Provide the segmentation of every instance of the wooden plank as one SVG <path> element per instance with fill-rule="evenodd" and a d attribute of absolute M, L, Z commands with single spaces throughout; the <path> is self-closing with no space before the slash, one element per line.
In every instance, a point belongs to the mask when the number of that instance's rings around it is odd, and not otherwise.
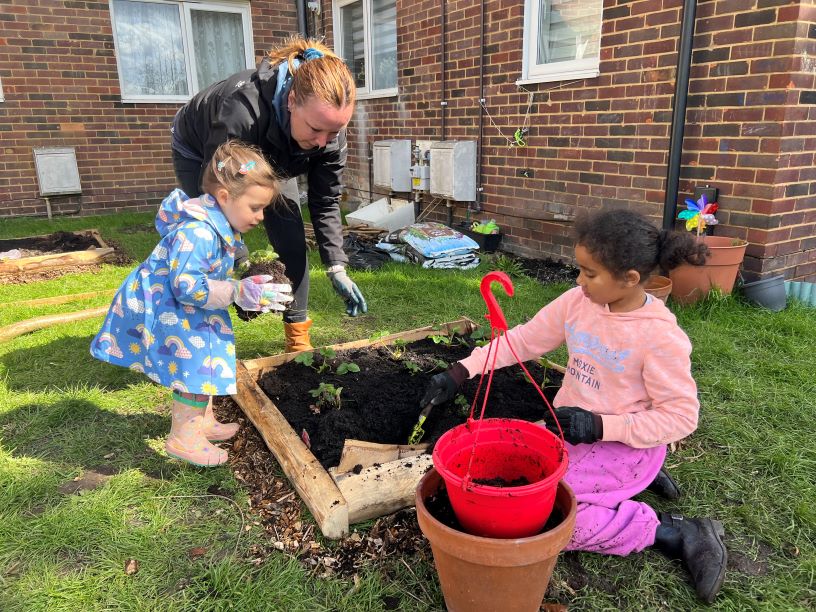
<path fill-rule="evenodd" d="M 348 504 L 348 521 L 352 524 L 391 513 L 414 504 L 416 487 L 420 479 L 432 466 L 432 457 L 429 453 L 413 457 L 409 457 L 369 467 L 356 474 L 352 472 L 336 475 L 337 486 Z"/>
<path fill-rule="evenodd" d="M 55 325 L 87 319 L 105 315 L 108 312 L 109 306 L 102 307 L 67 313 L 37 317 L 12 324 L 0 328 L 0 342 L 6 341 L 26 333 Z"/>
<path fill-rule="evenodd" d="M 31 306 L 29 307 L 48 305 L 54 305 L 87 299 L 99 296 L 113 296 L 117 289 L 109 289 L 107 290 L 81 293 L 34 299 L 0 303 L 0 308 L 14 306 Z"/>
<path fill-rule="evenodd" d="M 4 274 L 37 271 L 68 266 L 87 265 L 101 262 L 113 255 L 114 249 L 109 247 L 62 253 L 45 255 L 23 258 L 16 260 L 3 260 L 0 264 L 0 273 Z"/>
<path fill-rule="evenodd" d="M 383 444 L 360 440 L 346 439 L 341 453 L 341 457 L 335 471 L 338 475 L 349 471 L 360 465 L 363 469 L 378 463 L 385 463 L 404 458 L 420 455 L 426 452 L 429 446 L 428 444 L 411 445 Z"/>
<path fill-rule="evenodd" d="M 424 327 L 392 334 L 373 340 L 367 339 L 332 345 L 329 347 L 337 351 L 359 348 L 381 346 L 393 344 L 397 340 L 402 340 L 406 342 L 411 342 L 423 339 L 435 333 L 442 335 L 450 335 L 454 333 L 467 334 L 475 329 L 476 325 L 471 319 L 464 318 L 440 325 Z M 252 376 L 256 380 L 265 374 L 284 364 L 294 360 L 300 354 L 298 352 L 280 354 L 272 356 L 242 361 Z"/>
<path fill-rule="evenodd" d="M 254 379 L 240 360 L 237 364 L 237 378 L 239 393 L 233 397 L 261 435 L 269 449 L 274 455 L 288 478 L 314 517 L 324 536 L 334 539 L 340 538 L 348 533 L 349 513 L 347 502 L 333 480 L 272 402 L 257 386 Z"/>

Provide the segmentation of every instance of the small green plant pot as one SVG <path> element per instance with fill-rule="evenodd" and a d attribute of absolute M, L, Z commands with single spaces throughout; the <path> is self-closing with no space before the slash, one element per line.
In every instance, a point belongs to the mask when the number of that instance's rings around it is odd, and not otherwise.
<path fill-rule="evenodd" d="M 793 298 L 801 302 L 805 305 L 811 307 L 816 307 L 816 283 L 792 281 L 785 281 L 785 290 L 788 297 Z"/>

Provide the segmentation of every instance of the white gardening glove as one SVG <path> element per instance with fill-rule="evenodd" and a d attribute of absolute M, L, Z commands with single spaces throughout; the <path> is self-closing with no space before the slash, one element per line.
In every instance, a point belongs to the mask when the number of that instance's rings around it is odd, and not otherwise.
<path fill-rule="evenodd" d="M 283 311 L 286 307 L 285 305 L 293 300 L 291 285 L 271 283 L 272 277 L 267 275 L 256 275 L 244 279 L 223 281 L 208 279 L 209 294 L 204 309 L 223 309 L 233 302 L 245 311 L 254 311 L 267 312 L 271 310 Z"/>

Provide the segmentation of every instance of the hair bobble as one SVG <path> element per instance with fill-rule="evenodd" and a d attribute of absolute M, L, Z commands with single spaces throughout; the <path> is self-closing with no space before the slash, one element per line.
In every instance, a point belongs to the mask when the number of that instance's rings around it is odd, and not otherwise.
<path fill-rule="evenodd" d="M 302 55 L 305 61 L 309 61 L 314 59 L 318 59 L 324 57 L 324 53 L 312 47 L 309 47 L 303 51 Z"/>
<path fill-rule="evenodd" d="M 238 171 L 241 175 L 246 175 L 247 173 L 255 168 L 256 162 L 253 160 L 241 165 Z"/>
<path fill-rule="evenodd" d="M 223 171 L 226 165 L 226 160 L 222 160 L 217 163 L 217 167 L 216 165 L 218 171 Z"/>

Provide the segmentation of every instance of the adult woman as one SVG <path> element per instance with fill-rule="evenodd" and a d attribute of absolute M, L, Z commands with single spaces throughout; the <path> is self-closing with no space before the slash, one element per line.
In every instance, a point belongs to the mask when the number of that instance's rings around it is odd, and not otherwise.
<path fill-rule="evenodd" d="M 312 323 L 307 314 L 309 280 L 304 228 L 295 177 L 306 174 L 308 178 L 308 204 L 321 258 L 336 291 L 345 301 L 348 314 L 352 316 L 367 312 L 367 305 L 358 287 L 346 274 L 345 265 L 349 260 L 342 250 L 342 233 L 339 201 L 342 174 L 347 156 L 345 129 L 353 113 L 356 91 L 353 79 L 345 63 L 319 42 L 296 37 L 268 53 L 257 69 L 244 71 L 202 90 L 177 112 L 172 128 L 172 150 L 175 173 L 183 190 L 191 197 L 200 195 L 201 174 L 216 148 L 226 140 L 235 139 L 259 146 L 277 172 L 288 180 L 281 190 L 286 205 L 268 207 L 265 212 L 264 225 L 270 242 L 279 255 L 293 286 L 294 300 L 284 314 L 287 351 L 310 349 L 309 329 Z"/>

